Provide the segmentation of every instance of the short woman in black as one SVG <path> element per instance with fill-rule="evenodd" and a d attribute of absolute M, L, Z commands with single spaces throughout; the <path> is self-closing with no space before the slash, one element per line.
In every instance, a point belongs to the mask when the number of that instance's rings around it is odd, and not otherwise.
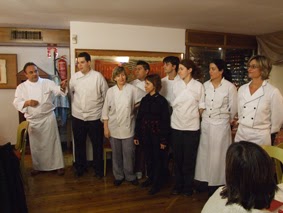
<path fill-rule="evenodd" d="M 167 154 L 168 138 L 168 134 L 170 130 L 170 121 L 169 106 L 167 101 L 164 97 L 159 94 L 161 87 L 161 81 L 160 76 L 156 74 L 151 74 L 153 75 L 148 75 L 145 79 L 145 89 L 147 94 L 141 101 L 136 121 L 135 134 L 134 144 L 138 145 L 142 144 L 144 146 L 147 169 L 147 173 L 148 179 L 142 183 L 142 187 L 152 186 L 148 193 L 152 195 L 157 193 L 160 189 L 164 181 L 165 177 L 165 172 L 166 168 L 164 167 Z"/>

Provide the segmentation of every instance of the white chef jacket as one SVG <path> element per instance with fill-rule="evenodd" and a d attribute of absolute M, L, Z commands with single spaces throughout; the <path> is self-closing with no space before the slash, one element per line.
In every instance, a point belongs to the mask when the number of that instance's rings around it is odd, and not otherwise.
<path fill-rule="evenodd" d="M 170 77 L 166 76 L 163 78 L 162 79 L 162 87 L 159 93 L 164 97 L 165 97 L 170 105 L 171 106 L 172 106 L 173 98 L 174 100 L 173 90 L 173 86 L 176 81 L 180 79 L 179 75 L 177 74 L 173 80 L 169 80 L 169 78 Z"/>
<path fill-rule="evenodd" d="M 145 81 L 141 81 L 138 79 L 136 79 L 132 81 L 129 83 L 139 88 L 144 91 L 145 91 Z"/>
<path fill-rule="evenodd" d="M 47 79 L 43 79 L 39 78 L 37 82 L 31 82 L 27 80 L 19 85 L 16 90 L 15 94 L 15 98 L 13 103 L 15 107 L 18 111 L 22 112 L 29 123 L 29 130 L 28 128 L 30 145 L 32 157 L 33 168 L 37 170 L 44 171 L 48 171 L 62 168 L 64 167 L 64 163 L 59 133 L 55 116 L 54 111 L 55 107 L 53 103 L 54 95 L 66 95 L 66 91 L 65 93 L 60 90 L 60 86 L 58 86 L 52 81 Z M 27 107 L 23 108 L 25 101 L 29 100 L 31 99 L 36 100 L 40 103 L 35 107 Z"/>
<path fill-rule="evenodd" d="M 76 72 L 70 79 L 69 88 L 71 96 L 72 110 L 72 116 L 73 116 L 81 120 L 87 121 L 91 121 L 100 119 L 103 105 L 106 93 L 108 87 L 107 83 L 105 79 L 100 72 L 95 71 L 91 70 L 86 74 L 84 74 L 80 71 Z"/>
<path fill-rule="evenodd" d="M 39 118 L 49 114 L 55 109 L 55 105 L 53 103 L 54 99 L 54 95 L 56 96 L 61 95 L 65 96 L 67 91 L 63 93 L 60 89 L 60 86 L 58 86 L 52 81 L 48 79 L 43 79 L 39 77 L 37 82 L 32 82 L 27 80 L 19 85 L 18 86 L 15 93 L 15 98 L 13 104 L 18 111 L 22 112 L 27 120 Z M 38 106 L 34 107 L 27 107 L 23 108 L 25 101 L 33 99 L 39 102 Z"/>
<path fill-rule="evenodd" d="M 173 94 L 174 98 L 172 103 L 173 111 L 171 118 L 171 128 L 178 130 L 187 130 L 194 131 L 199 130 L 200 126 L 200 118 L 199 109 L 205 109 L 204 94 L 204 88 L 202 84 L 196 80 L 192 79 L 190 81 L 187 85 L 185 83 L 181 78 L 174 83 L 173 88 Z"/>
<path fill-rule="evenodd" d="M 270 134 L 274 133 L 279 131 L 283 123 L 283 99 L 281 94 L 279 90 L 270 84 L 265 80 L 262 85 L 255 93 L 251 95 L 249 88 L 250 82 L 240 87 L 238 94 L 238 109 L 239 125 L 237 133 L 234 141 L 239 141 L 244 140 L 254 142 L 260 144 L 266 144 L 270 145 Z"/>
<path fill-rule="evenodd" d="M 226 80 L 223 78 L 221 81 L 220 85 L 216 88 L 214 88 L 214 87 L 210 80 L 205 82 L 204 84 L 205 92 L 205 102 L 206 110 L 203 111 L 202 118 L 206 119 L 213 118 L 208 121 L 208 122 L 217 124 L 217 123 L 221 122 L 221 119 L 228 119 L 228 121 L 232 121 L 237 112 L 237 90 L 235 86 L 230 82 Z"/>
<path fill-rule="evenodd" d="M 145 92 L 137 87 L 126 83 L 120 91 L 117 85 L 110 88 L 107 92 L 102 112 L 102 120 L 108 120 L 108 126 L 110 133 L 111 137 L 119 139 L 123 139 L 128 138 L 134 136 L 135 120 L 134 112 L 135 106 L 144 96 Z"/>

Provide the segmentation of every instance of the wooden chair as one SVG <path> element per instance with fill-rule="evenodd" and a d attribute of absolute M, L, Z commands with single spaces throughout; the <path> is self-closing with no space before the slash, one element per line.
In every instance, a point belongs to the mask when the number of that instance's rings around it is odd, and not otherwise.
<path fill-rule="evenodd" d="M 261 147 L 267 152 L 270 157 L 275 159 L 283 163 L 283 149 L 282 149 L 278 147 L 272 146 L 267 146 L 265 145 Z M 282 170 L 282 169 L 279 162 L 276 163 L 276 160 L 275 163 L 277 181 L 278 185 L 279 183 L 283 183 Z"/>
<path fill-rule="evenodd" d="M 19 153 L 20 161 L 20 168 L 24 182 L 27 186 L 28 184 L 26 174 L 24 166 L 24 159 L 25 155 L 26 145 L 28 130 L 28 125 L 29 125 L 28 121 L 24 121 L 20 123 L 17 130 L 17 142 L 15 146 L 16 151 Z"/>
<path fill-rule="evenodd" d="M 112 149 L 110 143 L 108 139 L 105 139 L 104 145 L 103 147 L 103 151 L 104 167 L 104 176 L 106 176 L 107 164 L 107 153 L 112 152 Z"/>
<path fill-rule="evenodd" d="M 282 174 L 283 170 L 282 172 L 283 166 L 282 168 L 282 163 L 277 160 L 276 160 L 275 164 L 276 162 L 276 171 L 278 171 L 277 176 L 280 178 L 278 179 L 283 179 Z M 283 151 L 283 142 L 281 143 L 280 143 L 276 146 L 282 149 Z"/>

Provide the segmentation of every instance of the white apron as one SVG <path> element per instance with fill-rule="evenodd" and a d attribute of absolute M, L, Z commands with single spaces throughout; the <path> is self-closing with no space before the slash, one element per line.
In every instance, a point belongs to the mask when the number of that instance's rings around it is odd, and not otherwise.
<path fill-rule="evenodd" d="M 227 149 L 232 142 L 230 123 L 230 121 L 235 115 L 237 111 L 237 91 L 235 86 L 223 78 L 220 85 L 215 89 L 210 80 L 204 83 L 205 91 L 205 97 L 206 109 L 202 115 L 201 130 L 200 145 L 199 143 L 195 175 L 195 179 L 206 182 L 207 182 L 209 186 L 225 185 L 225 161 Z"/>
<path fill-rule="evenodd" d="M 29 135 L 30 146 L 32 157 L 33 169 L 41 171 L 47 171 L 59 169 L 64 167 L 64 163 L 60 139 L 57 125 L 56 118 L 54 112 L 51 113 L 41 118 L 28 120 L 30 124 L 28 129 Z"/>
<path fill-rule="evenodd" d="M 211 186 L 223 185 L 226 183 L 225 178 L 225 164 L 226 152 L 229 146 L 232 142 L 231 134 L 231 130 L 230 126 L 229 119 L 224 119 L 220 122 L 216 124 L 208 121 L 211 119 L 204 119 L 201 123 L 201 134 L 200 141 L 197 158 L 195 175 L 195 179 L 201 181 L 208 182 L 208 185 Z"/>

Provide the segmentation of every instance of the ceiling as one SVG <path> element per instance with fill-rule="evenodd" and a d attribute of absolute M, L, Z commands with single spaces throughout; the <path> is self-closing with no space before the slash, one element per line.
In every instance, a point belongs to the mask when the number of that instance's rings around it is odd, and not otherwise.
<path fill-rule="evenodd" d="M 0 27 L 57 28 L 70 29 L 70 21 L 97 22 L 152 26 L 200 30 L 257 35 L 279 31 L 283 30 L 283 0 L 179 0 L 81 0 L 0 0 Z"/>

